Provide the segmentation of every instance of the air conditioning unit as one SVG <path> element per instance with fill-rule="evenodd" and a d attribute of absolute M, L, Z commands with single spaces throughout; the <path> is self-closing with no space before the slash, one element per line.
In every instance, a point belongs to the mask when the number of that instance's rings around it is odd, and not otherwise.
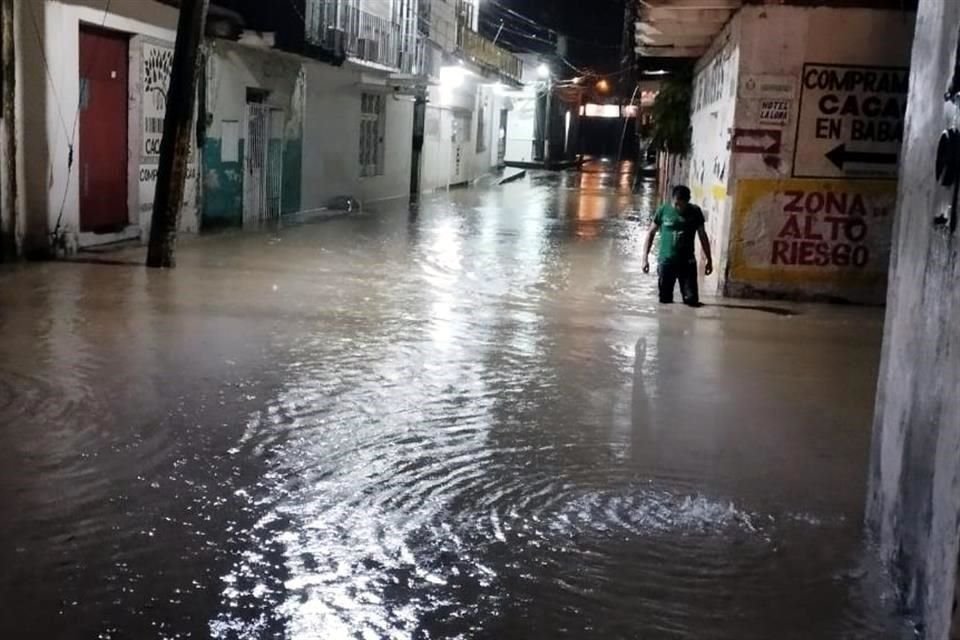
<path fill-rule="evenodd" d="M 364 60 L 371 61 L 380 61 L 380 44 L 378 40 L 362 38 L 358 38 L 357 43 L 357 57 Z"/>
<path fill-rule="evenodd" d="M 324 41 L 324 46 L 334 57 L 341 58 L 345 57 L 345 32 L 341 29 L 332 26 L 327 28 Z"/>

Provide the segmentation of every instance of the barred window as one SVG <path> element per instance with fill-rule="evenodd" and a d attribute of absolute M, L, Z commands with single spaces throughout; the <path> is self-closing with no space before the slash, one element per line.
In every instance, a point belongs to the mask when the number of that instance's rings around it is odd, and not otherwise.
<path fill-rule="evenodd" d="M 386 101 L 384 95 L 362 93 L 361 101 L 360 157 L 359 157 L 361 178 L 384 175 L 384 151 L 385 111 Z"/>

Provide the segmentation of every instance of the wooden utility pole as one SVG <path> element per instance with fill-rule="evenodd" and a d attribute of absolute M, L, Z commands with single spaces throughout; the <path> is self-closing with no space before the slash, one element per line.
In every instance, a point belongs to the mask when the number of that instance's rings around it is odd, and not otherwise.
<path fill-rule="evenodd" d="M 22 231 L 19 227 L 17 199 L 17 191 L 16 86 L 15 19 L 15 0 L 2 0 L 0 7 L 2 14 L 2 53 L 0 59 L 2 66 L 2 101 L 3 134 L 2 147 L 4 162 L 5 183 L 0 206 L 0 261 L 16 256 L 19 249 L 19 236 Z"/>
<path fill-rule="evenodd" d="M 412 151 L 410 195 L 412 203 L 419 202 L 422 180 L 422 155 L 425 139 L 425 127 L 427 104 L 426 87 L 420 87 L 417 91 L 414 104 L 414 117 Z"/>
<path fill-rule="evenodd" d="M 175 266 L 175 250 L 191 145 L 193 120 L 196 107 L 196 98 L 201 44 L 204 36 L 209 0 L 181 0 L 176 42 L 166 108 L 163 137 L 161 143 L 156 191 L 153 208 L 147 264 L 150 268 L 171 268 Z"/>

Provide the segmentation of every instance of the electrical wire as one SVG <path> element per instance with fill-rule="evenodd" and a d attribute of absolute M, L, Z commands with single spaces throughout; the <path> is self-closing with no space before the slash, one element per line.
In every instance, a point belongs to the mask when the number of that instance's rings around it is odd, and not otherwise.
<path fill-rule="evenodd" d="M 502 28 L 503 32 L 515 35 L 519 37 L 534 41 L 543 43 L 552 46 L 556 46 L 557 42 L 554 40 L 545 39 L 538 36 L 524 33 L 510 27 L 505 26 L 505 24 L 496 24 L 491 18 L 485 17 L 481 17 L 481 22 L 485 23 L 488 28 L 494 29 L 498 29 Z"/>
<path fill-rule="evenodd" d="M 545 28 L 541 24 L 530 18 L 504 5 L 497 0 L 487 0 L 488 4 L 500 9 L 500 10 L 537 28 L 541 29 Z"/>
<path fill-rule="evenodd" d="M 66 139 L 70 137 L 65 118 L 61 107 L 61 103 L 55 82 L 52 76 L 46 55 L 42 36 L 40 30 L 33 8 L 33 3 L 27 1 L 26 5 L 31 18 L 32 23 L 35 36 L 37 40 L 40 58 L 46 74 L 51 91 L 53 94 L 58 115 Z"/>
<path fill-rule="evenodd" d="M 62 108 L 61 100 L 51 73 L 45 51 L 45 40 L 42 35 L 31 3 L 27 2 L 28 9 L 41 58 L 54 98 L 58 114 L 65 138 L 68 142 L 67 175 L 62 198 L 54 228 L 50 235 L 55 243 L 59 235 L 70 187 L 75 157 L 75 146 L 80 114 L 82 109 L 81 100 L 78 100 L 72 129 L 68 129 Z M 105 26 L 113 0 L 106 0 L 103 16 L 99 25 L 101 29 Z M 82 69 L 81 70 L 81 77 L 85 77 Z M 87 71 L 93 65 L 91 61 Z"/>

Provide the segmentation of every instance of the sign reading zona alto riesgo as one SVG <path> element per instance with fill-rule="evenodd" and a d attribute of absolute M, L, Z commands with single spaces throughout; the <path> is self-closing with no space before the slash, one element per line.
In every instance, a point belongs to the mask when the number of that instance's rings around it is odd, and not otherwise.
<path fill-rule="evenodd" d="M 904 68 L 825 64 L 805 64 L 801 80 L 801 93 L 793 171 L 794 177 L 821 178 L 896 178 L 903 136 L 908 87 L 909 70 Z"/>

